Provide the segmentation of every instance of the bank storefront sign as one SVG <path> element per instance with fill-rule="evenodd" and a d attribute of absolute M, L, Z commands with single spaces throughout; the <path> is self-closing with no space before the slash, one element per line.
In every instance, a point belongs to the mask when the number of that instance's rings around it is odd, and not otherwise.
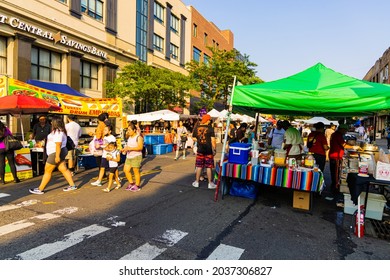
<path fill-rule="evenodd" d="M 23 21 L 16 17 L 10 17 L 0 14 L 0 25 L 5 24 L 10 26 L 15 29 L 21 30 L 28 33 L 36 35 L 49 40 L 54 41 L 54 43 L 59 43 L 66 46 L 79 50 L 83 52 L 92 54 L 93 55 L 107 59 L 107 53 L 101 50 L 100 50 L 93 46 L 84 44 L 74 40 L 70 39 L 65 35 L 62 35 L 60 31 L 55 34 L 49 31 L 46 31 L 33 25 L 27 23 Z"/>

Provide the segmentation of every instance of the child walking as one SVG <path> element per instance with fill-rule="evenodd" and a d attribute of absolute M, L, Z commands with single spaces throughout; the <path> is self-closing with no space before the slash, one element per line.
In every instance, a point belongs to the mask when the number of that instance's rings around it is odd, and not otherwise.
<path fill-rule="evenodd" d="M 110 192 L 113 184 L 113 180 L 115 177 L 116 185 L 115 189 L 119 189 L 121 187 L 118 175 L 118 164 L 120 161 L 120 152 L 117 148 L 117 143 L 115 142 L 110 142 L 105 149 L 107 151 L 106 158 L 108 160 L 109 168 L 109 177 L 108 184 L 107 188 L 102 189 L 105 192 Z"/>
<path fill-rule="evenodd" d="M 106 157 L 107 153 L 107 150 L 105 149 L 108 144 L 112 142 L 116 142 L 116 140 L 115 136 L 111 134 L 112 132 L 112 126 L 110 125 L 105 127 L 103 131 L 104 135 L 102 149 L 103 147 L 103 151 L 101 163 L 99 171 L 99 175 L 97 181 L 91 183 L 91 185 L 96 186 L 102 186 L 102 180 L 104 176 L 106 168 L 108 169 L 109 167 L 108 161 Z"/>

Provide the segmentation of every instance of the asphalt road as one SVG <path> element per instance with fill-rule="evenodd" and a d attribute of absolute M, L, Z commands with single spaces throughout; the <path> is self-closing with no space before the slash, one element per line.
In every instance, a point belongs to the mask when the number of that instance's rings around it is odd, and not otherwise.
<path fill-rule="evenodd" d="M 378 239 L 369 229 L 364 238 L 357 238 L 351 230 L 352 216 L 344 214 L 342 209 L 318 195 L 314 196 L 312 212 L 299 211 L 292 208 L 292 190 L 272 187 L 262 188 L 256 200 L 227 196 L 214 202 L 214 190 L 207 190 L 207 183 L 201 183 L 200 189 L 193 188 L 195 156 L 190 151 L 186 159 L 173 160 L 174 154 L 148 156 L 144 161 L 142 169 L 142 190 L 136 193 L 125 191 L 125 181 L 121 189 L 105 194 L 101 189 L 90 185 L 91 179 L 97 175 L 97 169 L 82 171 L 74 176 L 79 189 L 71 192 L 63 192 L 62 188 L 66 186 L 65 180 L 57 172 L 43 195 L 33 195 L 28 192 L 28 188 L 39 186 L 40 176 L 17 184 L 8 184 L 0 187 L 0 259 L 93 260 L 145 259 L 168 260 L 236 259 L 245 260 L 389 260 L 390 245 L 389 240 Z"/>

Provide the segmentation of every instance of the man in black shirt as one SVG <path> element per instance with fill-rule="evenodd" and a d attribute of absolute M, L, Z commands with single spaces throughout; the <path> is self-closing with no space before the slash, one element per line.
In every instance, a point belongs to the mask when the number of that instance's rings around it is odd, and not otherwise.
<path fill-rule="evenodd" d="M 33 132 L 30 137 L 31 139 L 35 139 L 37 141 L 41 141 L 45 139 L 46 139 L 47 135 L 50 134 L 51 130 L 51 125 L 47 123 L 46 118 L 46 116 L 43 116 L 43 115 L 39 117 L 39 123 L 35 124 L 33 128 Z"/>
<path fill-rule="evenodd" d="M 215 189 L 216 185 L 212 181 L 212 168 L 214 168 L 214 157 L 216 153 L 216 142 L 214 130 L 212 126 L 210 125 L 211 119 L 210 115 L 206 114 L 202 118 L 201 124 L 194 128 L 193 135 L 193 140 L 197 142 L 197 147 L 196 164 L 195 162 L 196 170 L 196 180 L 192 184 L 193 187 L 199 187 L 199 182 L 201 174 L 202 169 L 206 168 L 207 172 L 208 182 L 208 189 Z"/>

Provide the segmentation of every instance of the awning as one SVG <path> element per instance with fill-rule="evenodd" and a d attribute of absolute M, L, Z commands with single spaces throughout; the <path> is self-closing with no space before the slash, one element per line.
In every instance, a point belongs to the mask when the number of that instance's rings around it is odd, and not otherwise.
<path fill-rule="evenodd" d="M 70 95 L 82 97 L 90 97 L 77 91 L 66 84 L 55 83 L 51 82 L 46 82 L 38 80 L 33 80 L 31 79 L 26 81 L 26 83 L 39 87 L 49 90 L 58 92 Z"/>

